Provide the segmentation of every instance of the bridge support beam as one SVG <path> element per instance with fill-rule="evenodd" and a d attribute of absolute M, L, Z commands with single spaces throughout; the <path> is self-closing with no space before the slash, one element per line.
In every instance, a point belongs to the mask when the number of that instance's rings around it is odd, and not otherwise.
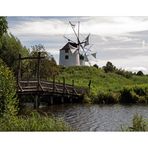
<path fill-rule="evenodd" d="M 40 104 L 40 100 L 39 95 L 36 95 L 34 99 L 34 109 L 38 109 Z"/>
<path fill-rule="evenodd" d="M 61 97 L 61 103 L 64 103 L 64 97 Z"/>
<path fill-rule="evenodd" d="M 53 96 L 50 96 L 50 104 L 53 105 Z"/>
<path fill-rule="evenodd" d="M 73 101 L 72 96 L 69 97 L 70 103 L 72 103 L 72 99 Z"/>

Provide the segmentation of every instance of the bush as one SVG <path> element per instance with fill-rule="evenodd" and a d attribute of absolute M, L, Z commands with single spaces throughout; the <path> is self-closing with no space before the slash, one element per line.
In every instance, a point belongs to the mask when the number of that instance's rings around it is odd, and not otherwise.
<path fill-rule="evenodd" d="M 99 92 L 97 96 L 95 97 L 94 98 L 93 103 L 102 104 L 113 104 L 118 102 L 118 96 L 112 93 L 108 92 Z"/>
<path fill-rule="evenodd" d="M 10 115 L 8 116 L 16 115 L 18 110 L 17 104 L 16 93 L 16 86 L 15 79 L 12 72 L 9 69 L 0 58 L 0 116 L 7 115 L 7 116 Z"/>
<path fill-rule="evenodd" d="M 141 87 L 136 87 L 138 86 L 134 87 L 134 91 L 137 95 L 141 96 L 145 96 L 146 94 L 145 90 L 146 91 L 147 90 Z"/>
<path fill-rule="evenodd" d="M 132 72 L 123 70 L 124 69 L 116 69 L 115 72 L 117 74 L 125 77 L 128 78 L 132 77 L 133 73 L 132 75 Z"/>
<path fill-rule="evenodd" d="M 131 90 L 133 89 L 125 88 L 124 89 L 120 91 L 120 95 L 119 100 L 120 103 L 137 103 L 138 101 L 138 95 L 137 97 L 136 93 L 135 93 Z"/>

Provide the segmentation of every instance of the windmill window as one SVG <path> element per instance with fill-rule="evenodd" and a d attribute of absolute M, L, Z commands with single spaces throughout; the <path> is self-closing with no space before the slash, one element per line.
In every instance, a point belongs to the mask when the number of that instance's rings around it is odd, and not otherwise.
<path fill-rule="evenodd" d="M 69 59 L 69 56 L 67 55 L 66 54 L 65 59 Z"/>

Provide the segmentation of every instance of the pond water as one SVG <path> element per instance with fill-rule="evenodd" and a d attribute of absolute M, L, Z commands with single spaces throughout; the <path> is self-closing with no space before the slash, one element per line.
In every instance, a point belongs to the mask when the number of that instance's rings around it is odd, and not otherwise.
<path fill-rule="evenodd" d="M 57 117 L 63 118 L 71 127 L 77 131 L 121 131 L 121 125 L 126 126 L 131 125 L 132 120 L 133 116 L 137 113 L 141 115 L 145 118 L 148 118 L 148 105 L 94 105 L 78 104 L 72 105 L 66 104 L 68 105 L 54 105 L 44 108 L 48 112 L 52 113 L 53 114 Z"/>

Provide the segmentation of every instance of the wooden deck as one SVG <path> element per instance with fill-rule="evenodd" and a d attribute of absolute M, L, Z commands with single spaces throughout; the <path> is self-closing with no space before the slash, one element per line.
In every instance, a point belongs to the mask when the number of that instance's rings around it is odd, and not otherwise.
<path fill-rule="evenodd" d="M 34 108 L 38 109 L 37 108 L 40 106 L 41 101 L 42 103 L 46 103 L 50 105 L 54 104 L 71 103 L 81 103 L 87 90 L 83 88 L 77 87 L 76 86 L 63 83 L 59 83 L 44 81 L 39 81 L 41 82 L 35 81 L 19 81 L 17 91 L 17 93 L 19 97 L 20 103 L 25 103 L 30 102 L 34 103 Z M 33 98 L 32 101 L 30 101 L 31 99 L 28 98 Z"/>
<path fill-rule="evenodd" d="M 86 89 L 74 86 L 75 85 L 71 85 L 63 83 L 55 83 L 47 81 L 40 81 L 38 84 L 38 81 L 19 81 L 18 86 L 17 92 L 20 94 L 35 94 L 40 93 L 45 94 L 50 93 L 48 94 L 52 93 L 72 95 L 84 95 L 86 91 Z"/>

